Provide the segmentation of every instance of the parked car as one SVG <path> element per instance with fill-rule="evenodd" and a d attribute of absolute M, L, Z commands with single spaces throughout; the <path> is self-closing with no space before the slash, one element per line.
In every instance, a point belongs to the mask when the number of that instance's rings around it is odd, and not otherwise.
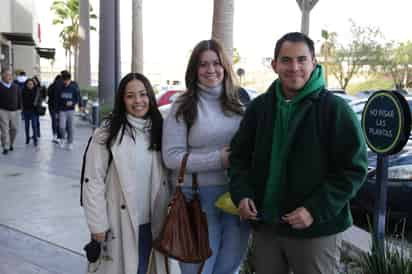
<path fill-rule="evenodd" d="M 387 199 L 387 208 L 389 221 L 398 222 L 405 218 L 406 224 L 409 228 L 412 228 L 412 203 L 410 202 L 412 195 L 412 144 L 409 142 L 402 151 L 394 155 L 389 156 L 388 163 L 389 167 L 388 172 Z M 376 177 L 376 159 L 377 157 L 375 153 L 370 152 L 368 157 L 370 167 L 367 179 L 355 197 L 351 202 L 351 207 L 355 214 L 359 214 L 363 215 L 368 214 L 372 217 L 374 212 L 374 207 L 376 199 L 375 194 L 377 192 Z"/>
<path fill-rule="evenodd" d="M 168 90 L 164 92 L 157 97 L 157 104 L 159 107 L 165 105 L 170 104 L 174 101 L 175 101 L 178 96 L 184 92 L 181 90 Z"/>
<path fill-rule="evenodd" d="M 339 93 L 334 93 L 334 95 L 335 95 L 342 98 L 348 103 L 349 103 L 349 104 L 355 100 L 357 99 L 353 96 L 347 94 Z"/>
<path fill-rule="evenodd" d="M 329 91 L 335 94 L 347 94 L 345 90 L 340 88 L 328 88 Z"/>
<path fill-rule="evenodd" d="M 361 119 L 363 110 L 365 106 L 368 99 L 369 98 L 364 98 L 356 100 L 355 100 L 349 103 L 349 105 L 350 105 L 360 121 Z M 412 96 L 405 96 L 405 98 L 407 101 L 412 114 Z"/>

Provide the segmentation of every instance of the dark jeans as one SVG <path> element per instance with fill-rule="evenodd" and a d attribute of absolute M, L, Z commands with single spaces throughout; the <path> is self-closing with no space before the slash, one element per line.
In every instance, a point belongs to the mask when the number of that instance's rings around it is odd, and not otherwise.
<path fill-rule="evenodd" d="M 152 245 L 152 238 L 151 225 L 152 224 L 148 223 L 139 226 L 139 245 L 138 249 L 139 259 L 138 270 L 137 274 L 146 274 L 148 269 L 148 264 L 149 262 Z"/>
<path fill-rule="evenodd" d="M 35 115 L 37 116 L 37 137 L 40 137 L 41 136 L 40 131 L 40 116 L 39 115 Z"/>
<path fill-rule="evenodd" d="M 58 120 L 58 113 L 49 109 L 49 113 L 51 118 L 51 123 L 53 136 L 56 136 L 60 139 L 59 125 Z"/>
<path fill-rule="evenodd" d="M 27 144 L 30 139 L 30 130 L 29 128 L 31 123 L 33 134 L 33 136 L 34 144 L 37 145 L 38 131 L 38 115 L 33 111 L 23 111 L 23 115 L 25 123 L 25 128 L 26 142 Z"/>

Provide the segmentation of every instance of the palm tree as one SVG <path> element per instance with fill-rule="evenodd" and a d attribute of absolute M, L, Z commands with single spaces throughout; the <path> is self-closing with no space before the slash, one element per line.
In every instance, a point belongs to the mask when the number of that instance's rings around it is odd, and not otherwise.
<path fill-rule="evenodd" d="M 73 70 L 71 64 L 72 57 L 73 52 L 74 53 L 75 69 L 77 68 L 77 57 L 79 42 L 79 17 L 80 13 L 79 6 L 79 0 L 55 0 L 52 4 L 50 9 L 55 12 L 55 17 L 52 22 L 55 25 L 63 25 L 63 28 L 59 35 L 62 41 L 63 46 L 68 53 L 69 57 L 69 71 Z M 90 18 L 95 19 L 98 17 L 92 13 L 92 7 L 90 7 Z M 96 29 L 93 25 L 89 29 L 94 30 Z"/>
<path fill-rule="evenodd" d="M 333 54 L 335 48 L 337 32 L 330 32 L 326 30 L 322 30 L 321 32 L 322 42 L 320 50 L 320 54 L 322 57 L 322 62 L 325 72 L 325 78 L 326 86 L 328 86 L 328 77 L 330 58 Z"/>
<path fill-rule="evenodd" d="M 228 57 L 233 56 L 233 29 L 234 7 L 234 0 L 214 0 L 213 24 L 212 25 L 212 38 L 220 42 L 223 46 L 226 51 Z M 229 58 L 230 60 L 233 58 Z"/>
<path fill-rule="evenodd" d="M 132 56 L 131 71 L 136 72 L 143 73 L 143 39 L 142 16 L 142 0 L 133 0 L 132 3 Z"/>

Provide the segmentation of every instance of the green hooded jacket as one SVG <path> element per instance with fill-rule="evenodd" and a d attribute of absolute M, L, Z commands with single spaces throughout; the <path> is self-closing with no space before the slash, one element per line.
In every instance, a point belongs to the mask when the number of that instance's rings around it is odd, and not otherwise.
<path fill-rule="evenodd" d="M 254 99 L 248 107 L 237 132 L 231 142 L 231 148 L 229 178 L 230 193 L 234 203 L 238 205 L 243 198 L 253 199 L 259 212 L 263 214 L 263 222 L 274 224 L 275 234 L 303 238 L 331 235 L 346 230 L 352 223 L 349 202 L 361 186 L 367 175 L 367 153 L 365 140 L 358 119 L 348 104 L 341 97 L 329 96 L 331 115 L 328 119 L 332 123 L 327 127 L 321 127 L 319 115 L 321 107 L 319 94 L 324 89 L 318 67 L 302 93 L 287 103 L 275 92 L 281 88 L 277 80 L 270 86 L 267 92 Z M 279 222 L 277 218 L 302 206 L 310 212 L 314 220 L 312 226 L 301 230 L 293 229 L 290 225 Z M 322 142 L 320 128 L 327 128 L 328 148 Z"/>

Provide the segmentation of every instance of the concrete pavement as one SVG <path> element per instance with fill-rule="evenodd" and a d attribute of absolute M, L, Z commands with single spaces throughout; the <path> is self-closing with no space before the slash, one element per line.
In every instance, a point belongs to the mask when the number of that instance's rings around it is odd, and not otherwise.
<path fill-rule="evenodd" d="M 41 118 L 41 136 L 38 149 L 34 148 L 33 144 L 25 145 L 23 120 L 13 151 L 6 155 L 0 154 L 0 274 L 65 273 L 83 273 L 86 267 L 86 260 L 83 254 L 82 248 L 89 238 L 88 231 L 79 202 L 81 160 L 85 145 L 92 131 L 91 126 L 86 122 L 76 119 L 75 124 L 74 149 L 70 151 L 62 149 L 52 142 L 50 118 L 46 116 Z"/>

